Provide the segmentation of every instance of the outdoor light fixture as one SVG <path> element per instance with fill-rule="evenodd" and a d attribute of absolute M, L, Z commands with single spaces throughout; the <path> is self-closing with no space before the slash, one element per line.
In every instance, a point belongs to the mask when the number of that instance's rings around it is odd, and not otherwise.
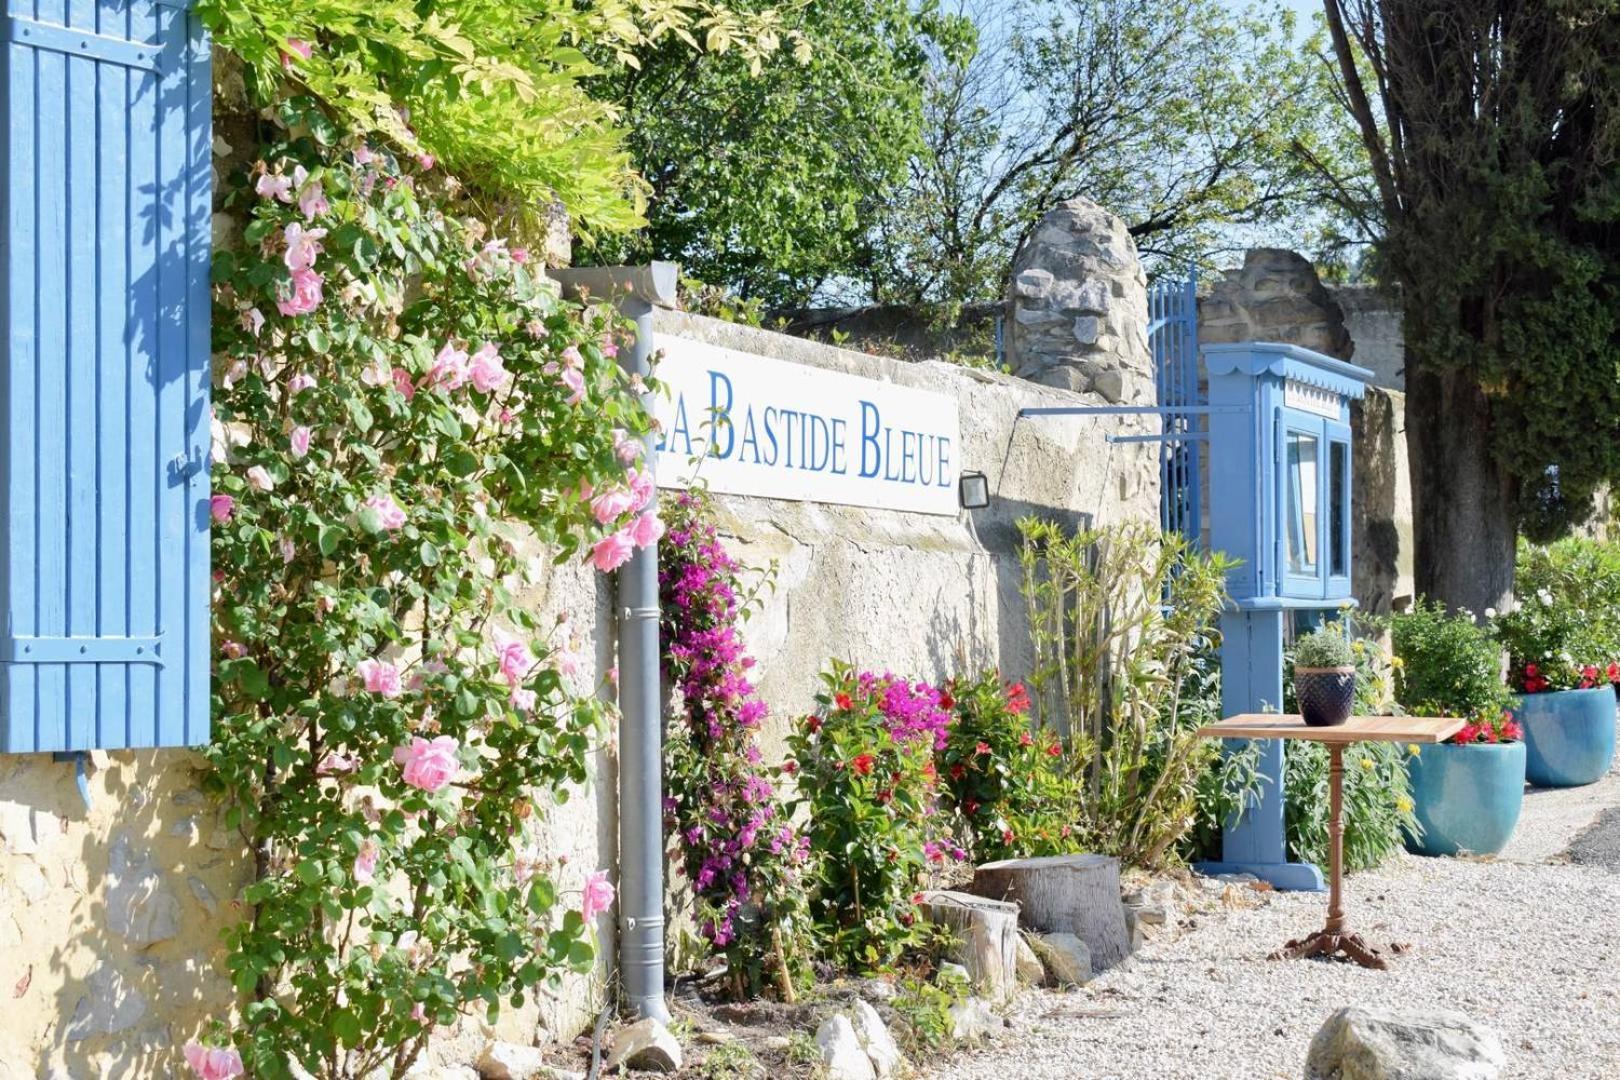
<path fill-rule="evenodd" d="M 962 508 L 971 510 L 987 508 L 990 502 L 990 494 L 988 480 L 984 473 L 975 471 L 961 473 L 959 479 L 959 501 Z"/>

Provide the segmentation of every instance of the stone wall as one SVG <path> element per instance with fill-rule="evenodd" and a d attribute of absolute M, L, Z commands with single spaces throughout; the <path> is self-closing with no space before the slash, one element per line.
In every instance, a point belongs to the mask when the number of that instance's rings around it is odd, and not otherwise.
<path fill-rule="evenodd" d="M 1158 515 L 1156 446 L 1108 444 L 1105 433 L 1153 430 L 1151 417 L 1016 418 L 1020 407 L 1100 404 L 1104 399 L 936 361 L 907 364 L 693 316 L 663 312 L 656 331 L 954 395 L 961 405 L 963 467 L 987 472 L 996 498 L 988 509 L 952 517 L 751 498 L 721 498 L 724 527 L 739 555 L 753 564 L 778 563 L 777 586 L 746 630 L 773 718 L 766 747 L 776 752 L 787 721 L 811 707 L 817 674 L 830 656 L 927 678 L 992 664 L 1015 676 L 1027 669 L 1027 646 L 1018 581 L 1015 521 L 1026 514 L 1107 521 Z M 218 934 L 242 913 L 236 898 L 252 872 L 248 852 L 198 785 L 197 756 L 187 751 L 93 754 L 87 810 L 75 789 L 72 765 L 41 756 L 0 756 L 0 970 L 8 1007 L 0 1041 L 0 1079 L 177 1076 L 178 1048 L 234 1003 Z M 550 817 L 554 852 L 569 857 L 560 886 L 575 890 L 586 871 L 617 865 L 616 760 L 611 739 L 592 757 L 592 781 Z M 564 993 L 521 1011 L 507 1010 L 494 1033 L 475 1022 L 437 1043 L 424 1076 L 439 1064 L 468 1062 L 490 1034 L 516 1042 L 572 1037 L 605 1001 L 609 958 L 593 978 L 571 982 Z M 529 592 L 531 606 L 547 616 L 566 610 L 590 638 L 594 684 L 604 685 L 615 661 L 607 581 L 579 565 L 553 569 Z M 597 928 L 608 955 L 613 949 L 613 921 L 605 916 Z"/>
<path fill-rule="evenodd" d="M 1374 372 L 1374 385 L 1398 391 L 1405 390 L 1405 352 L 1402 314 L 1396 299 L 1381 289 L 1368 285 L 1328 286 L 1327 291 L 1342 313 L 1345 328 L 1353 342 L 1355 363 Z"/>
<path fill-rule="evenodd" d="M 1281 249 L 1264 248 L 1247 250 L 1242 267 L 1226 271 L 1199 303 L 1199 340 L 1203 344 L 1255 341 L 1293 344 L 1340 359 L 1349 359 L 1354 348 L 1340 309 L 1319 279 L 1312 263 L 1297 253 Z"/>

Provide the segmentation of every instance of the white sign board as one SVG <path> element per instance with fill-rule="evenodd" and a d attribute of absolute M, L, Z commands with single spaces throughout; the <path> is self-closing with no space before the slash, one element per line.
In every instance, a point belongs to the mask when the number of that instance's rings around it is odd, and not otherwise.
<path fill-rule="evenodd" d="M 768 358 L 681 338 L 660 336 L 656 342 L 663 355 L 654 373 L 668 390 L 656 406 L 660 429 L 658 480 L 661 487 L 687 488 L 699 477 L 711 490 L 723 493 L 883 508 L 953 516 L 958 512 L 959 416 L 955 397 Z"/>
<path fill-rule="evenodd" d="M 1341 400 L 1340 395 L 1332 391 L 1290 379 L 1285 381 L 1284 392 L 1284 406 L 1337 421 L 1341 415 Z"/>

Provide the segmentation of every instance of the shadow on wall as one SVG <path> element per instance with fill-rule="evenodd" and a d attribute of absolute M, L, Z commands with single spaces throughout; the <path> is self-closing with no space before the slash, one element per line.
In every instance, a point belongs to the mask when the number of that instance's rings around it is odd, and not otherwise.
<path fill-rule="evenodd" d="M 236 917 L 235 898 L 252 866 L 239 835 L 224 828 L 218 807 L 195 786 L 198 759 L 189 751 L 145 751 L 95 755 L 102 765 L 91 767 L 88 810 L 75 786 L 73 765 L 39 755 L 0 757 L 0 832 L 5 837 L 0 886 L 0 971 L 6 972 L 7 1039 L 0 1046 L 0 1077 L 68 1076 L 169 1077 L 180 1067 L 179 1047 L 203 1031 L 211 1017 L 227 1017 L 235 997 L 224 967 L 219 931 Z"/>

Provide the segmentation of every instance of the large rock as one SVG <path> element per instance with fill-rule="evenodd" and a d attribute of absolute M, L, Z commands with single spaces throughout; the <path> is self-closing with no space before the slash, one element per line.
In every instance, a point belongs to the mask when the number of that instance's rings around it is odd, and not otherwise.
<path fill-rule="evenodd" d="M 1121 896 L 1119 860 L 1105 855 L 1083 854 L 1009 860 L 983 864 L 976 869 L 971 889 L 977 895 L 1018 904 L 1022 927 L 1045 934 L 1066 933 L 1079 937 L 1087 946 L 1093 971 L 1102 971 L 1123 961 L 1131 952 L 1131 940 Z"/>
<path fill-rule="evenodd" d="M 1252 341 L 1279 342 L 1298 345 L 1339 359 L 1350 360 L 1354 347 L 1339 304 L 1322 284 L 1312 263 L 1299 253 L 1283 249 L 1259 248 L 1246 251 L 1242 268 L 1226 271 L 1200 303 L 1198 328 L 1200 344 Z"/>
<path fill-rule="evenodd" d="M 938 890 L 924 893 L 921 906 L 926 919 L 951 930 L 956 942 L 956 955 L 967 971 L 969 979 L 976 990 L 997 1000 L 1007 1000 L 1017 991 L 1019 909 L 1017 905 L 961 892 Z"/>
<path fill-rule="evenodd" d="M 857 999 L 852 1013 L 853 1025 L 856 1036 L 869 1060 L 877 1080 L 883 1080 L 900 1075 L 904 1065 L 904 1058 L 899 1046 L 875 1009 L 865 1001 Z"/>
<path fill-rule="evenodd" d="M 549 1080 L 550 1072 L 545 1063 L 543 1052 L 538 1048 L 492 1039 L 484 1048 L 476 1063 L 477 1071 L 482 1080 L 535 1080 L 540 1077 Z"/>
<path fill-rule="evenodd" d="M 1033 985 L 1037 985 L 1042 982 L 1045 976 L 1045 967 L 1029 941 L 1020 934 L 1017 949 L 1017 974 L 1020 981 Z"/>
<path fill-rule="evenodd" d="M 1093 976 L 1091 956 L 1085 942 L 1075 935 L 1068 933 L 1057 933 L 1048 935 L 1032 935 L 1029 941 L 1043 969 L 1046 984 L 1057 987 L 1076 986 L 1089 982 Z"/>
<path fill-rule="evenodd" d="M 1350 1007 L 1336 1011 L 1314 1038 L 1309 1049 L 1305 1071 L 1306 1080 L 1491 1080 L 1499 1075 L 1505 1063 L 1505 1053 L 1495 1033 L 1456 1012 L 1441 1010 L 1401 1012 Z"/>
<path fill-rule="evenodd" d="M 622 1065 L 645 1071 L 675 1072 L 681 1069 L 682 1055 L 679 1043 L 665 1025 L 655 1018 L 648 1017 L 619 1029 L 614 1034 L 611 1050 L 605 1064 L 607 1071 Z"/>
<path fill-rule="evenodd" d="M 952 1039 L 960 1043 L 975 1044 L 989 1037 L 1001 1025 L 999 1019 L 985 1000 L 974 996 L 952 1004 L 948 1010 L 952 1025 Z"/>
<path fill-rule="evenodd" d="M 840 1013 L 834 1015 L 820 1025 L 815 1036 L 826 1080 L 876 1080 L 877 1074 L 848 1016 Z"/>

